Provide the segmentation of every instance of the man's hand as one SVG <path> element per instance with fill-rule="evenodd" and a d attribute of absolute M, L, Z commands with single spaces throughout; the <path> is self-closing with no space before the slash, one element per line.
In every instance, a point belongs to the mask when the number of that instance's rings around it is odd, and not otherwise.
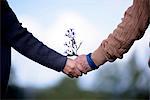
<path fill-rule="evenodd" d="M 87 61 L 86 55 L 81 55 L 79 56 L 74 60 L 77 62 L 77 63 L 81 65 L 82 66 L 77 66 L 80 71 L 85 74 L 88 74 L 86 73 L 92 70 Z"/>
<path fill-rule="evenodd" d="M 82 75 L 82 74 L 78 68 L 81 68 L 81 65 L 79 64 L 74 60 L 68 58 L 65 66 L 63 70 L 64 73 L 68 75 L 68 76 L 72 78 L 75 77 L 77 78 Z"/>

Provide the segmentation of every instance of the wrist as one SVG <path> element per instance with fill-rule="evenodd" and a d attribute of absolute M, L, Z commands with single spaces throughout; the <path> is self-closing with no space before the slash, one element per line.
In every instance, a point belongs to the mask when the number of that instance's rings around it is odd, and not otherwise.
<path fill-rule="evenodd" d="M 64 73 L 69 65 L 70 61 L 70 60 L 71 59 L 67 58 L 66 63 L 64 67 L 63 71 Z"/>
<path fill-rule="evenodd" d="M 98 66 L 99 66 L 105 63 L 107 60 L 102 49 L 100 48 L 96 49 L 91 55 L 91 59 L 92 58 L 94 63 Z"/>
<path fill-rule="evenodd" d="M 73 62 L 72 59 L 68 58 L 67 59 L 65 67 L 66 66 L 70 66 L 72 63 Z"/>
<path fill-rule="evenodd" d="M 94 56 L 92 52 L 91 57 L 93 60 L 93 61 L 96 65 L 97 66 L 99 67 L 100 64 L 99 63 L 97 60 L 97 58 L 96 60 Z"/>
<path fill-rule="evenodd" d="M 87 56 L 86 54 L 87 61 L 92 70 L 94 70 L 98 68 L 98 66 L 96 65 L 91 57 L 91 53 L 90 52 Z"/>

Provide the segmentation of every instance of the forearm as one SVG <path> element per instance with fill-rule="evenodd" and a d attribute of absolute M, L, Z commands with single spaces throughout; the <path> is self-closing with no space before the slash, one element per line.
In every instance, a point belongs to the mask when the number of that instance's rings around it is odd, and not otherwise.
<path fill-rule="evenodd" d="M 22 27 L 17 18 L 13 12 L 9 7 L 6 1 L 5 1 L 3 5 L 2 14 L 2 30 L 5 36 L 4 36 L 10 45 L 14 48 L 19 52 L 25 56 L 41 64 L 57 71 L 62 71 L 66 63 L 67 57 L 64 56 L 49 48 L 37 39 L 29 32 L 28 33 L 27 29 Z"/>
<path fill-rule="evenodd" d="M 25 56 L 36 62 L 38 62 L 38 63 L 48 67 L 57 71 L 62 71 L 66 63 L 67 57 L 64 56 L 51 49 L 45 45 L 37 39 L 30 33 L 25 29 L 23 28 L 21 28 L 19 33 L 15 36 L 11 37 L 11 39 L 9 41 L 12 47 Z"/>
<path fill-rule="evenodd" d="M 122 21 L 118 26 L 113 32 L 113 33 L 109 35 L 107 39 L 104 40 L 98 48 L 93 52 L 92 57 L 97 66 L 105 63 L 107 61 L 113 61 L 118 58 L 122 58 L 124 53 L 126 53 L 130 48 L 134 42 L 135 40 L 139 39 L 143 36 L 145 31 L 147 28 L 149 24 L 149 18 L 148 14 L 149 14 L 147 10 L 148 6 L 147 7 L 148 0 L 134 0 L 134 2 L 132 6 L 128 8 L 128 9 L 125 13 L 124 17 Z"/>

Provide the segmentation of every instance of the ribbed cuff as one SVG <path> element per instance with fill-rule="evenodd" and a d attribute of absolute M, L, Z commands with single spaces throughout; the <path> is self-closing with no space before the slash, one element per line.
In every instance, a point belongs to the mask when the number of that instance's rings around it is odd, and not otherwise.
<path fill-rule="evenodd" d="M 92 59 L 91 57 L 91 53 L 90 52 L 87 56 L 86 54 L 87 61 L 92 70 L 94 70 L 98 68 L 98 66 L 96 66 L 96 65 Z"/>

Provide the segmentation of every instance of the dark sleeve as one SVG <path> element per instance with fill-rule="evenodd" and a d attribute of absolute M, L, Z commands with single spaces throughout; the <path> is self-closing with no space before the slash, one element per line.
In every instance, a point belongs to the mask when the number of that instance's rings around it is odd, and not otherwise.
<path fill-rule="evenodd" d="M 62 71 L 66 63 L 67 57 L 60 54 L 53 50 L 49 48 L 37 39 L 29 32 L 28 33 L 27 29 L 22 27 L 14 13 L 8 5 L 9 4 L 5 1 L 3 2 L 2 3 L 2 27 L 6 38 L 7 37 L 8 42 L 12 47 L 25 56 L 31 59 L 32 60 L 57 71 Z"/>

